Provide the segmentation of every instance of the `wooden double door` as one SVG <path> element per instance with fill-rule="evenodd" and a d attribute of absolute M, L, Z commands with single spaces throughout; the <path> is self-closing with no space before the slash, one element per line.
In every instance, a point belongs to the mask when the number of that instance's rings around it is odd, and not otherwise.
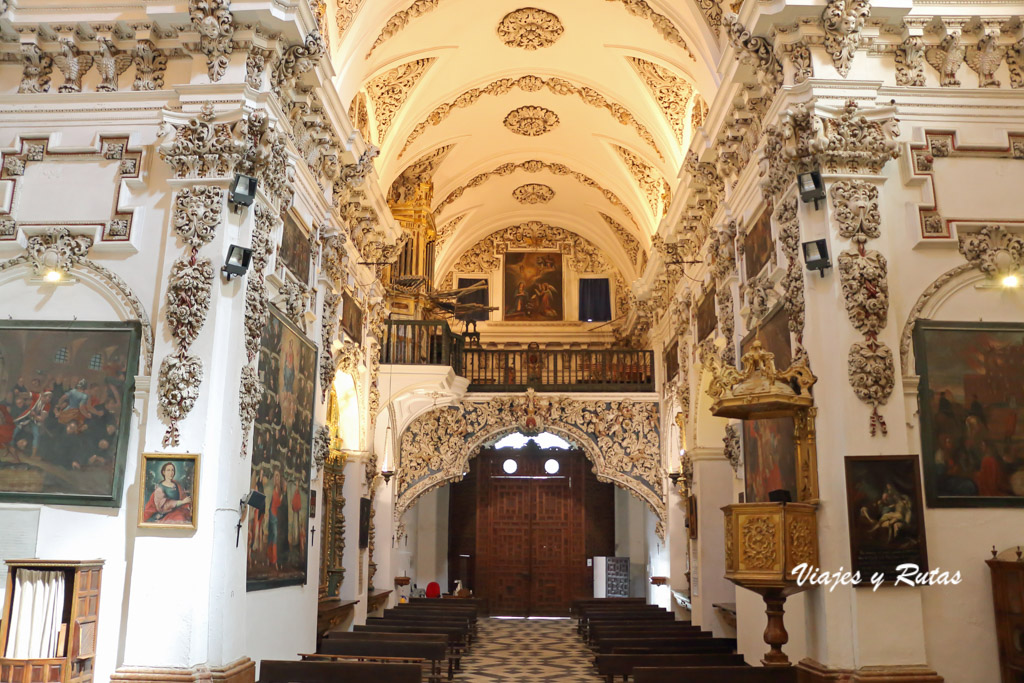
<path fill-rule="evenodd" d="M 540 449 L 531 442 L 522 449 L 485 449 L 471 465 L 476 475 L 453 487 L 450 509 L 450 574 L 465 574 L 464 583 L 487 601 L 491 615 L 526 616 L 551 616 L 567 614 L 571 599 L 591 595 L 592 569 L 586 564 L 589 556 L 614 553 L 614 503 L 611 485 L 597 482 L 583 453 L 575 450 Z M 472 523 L 474 543 L 466 543 L 465 533 Z"/>

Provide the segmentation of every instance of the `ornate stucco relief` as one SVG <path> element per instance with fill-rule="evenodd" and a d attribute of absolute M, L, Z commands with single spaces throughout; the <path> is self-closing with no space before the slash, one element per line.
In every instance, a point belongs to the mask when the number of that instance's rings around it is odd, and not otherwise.
<path fill-rule="evenodd" d="M 548 185 L 537 183 L 528 183 L 515 188 L 512 193 L 513 198 L 519 203 L 528 205 L 543 204 L 551 201 L 555 195 L 555 191 Z"/>
<path fill-rule="evenodd" d="M 667 182 L 658 170 L 635 153 L 619 145 L 612 145 L 646 198 L 653 217 L 657 221 L 667 212 L 671 199 L 671 190 Z"/>
<path fill-rule="evenodd" d="M 694 91 L 693 86 L 685 79 L 659 64 L 635 57 L 626 58 L 643 81 L 667 119 L 678 143 L 682 146 L 686 146 L 687 138 L 686 113 Z"/>
<path fill-rule="evenodd" d="M 436 58 L 423 58 L 408 62 L 393 68 L 367 82 L 366 91 L 372 106 L 379 141 L 385 140 L 399 110 L 408 99 L 413 90 L 436 60 Z"/>
<path fill-rule="evenodd" d="M 552 110 L 537 106 L 523 106 L 509 112 L 503 121 L 504 126 L 512 132 L 523 136 L 534 137 L 543 135 L 555 129 L 561 123 L 558 115 Z"/>
<path fill-rule="evenodd" d="M 866 0 L 827 0 L 826 6 L 822 14 L 822 26 L 825 32 L 825 47 L 840 75 L 844 78 L 848 75 L 853 58 L 861 42 L 862 30 L 871 13 L 870 3 Z"/>
<path fill-rule="evenodd" d="M 499 38 L 505 45 L 531 51 L 551 46 L 559 39 L 564 32 L 564 26 L 557 15 L 537 8 L 528 7 L 515 10 L 505 15 L 497 26 L 497 34 Z"/>
<path fill-rule="evenodd" d="M 629 257 L 632 264 L 636 265 L 638 255 L 642 249 L 639 242 L 634 235 L 621 224 L 612 217 L 600 211 L 599 214 L 605 222 L 612 230 L 622 245 L 623 248 Z"/>

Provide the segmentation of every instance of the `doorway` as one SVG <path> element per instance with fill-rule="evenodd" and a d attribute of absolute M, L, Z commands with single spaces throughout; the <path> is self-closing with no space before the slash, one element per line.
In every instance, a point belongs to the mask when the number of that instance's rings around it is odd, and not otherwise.
<path fill-rule="evenodd" d="M 561 616 L 567 614 L 572 599 L 592 595 L 592 569 L 588 564 L 588 557 L 614 554 L 614 491 L 612 485 L 598 482 L 584 453 L 577 449 L 541 448 L 532 439 L 520 448 L 490 448 L 482 450 L 464 481 L 452 486 L 449 513 L 449 573 L 453 583 L 459 579 L 487 602 L 490 614 L 500 616 Z"/>

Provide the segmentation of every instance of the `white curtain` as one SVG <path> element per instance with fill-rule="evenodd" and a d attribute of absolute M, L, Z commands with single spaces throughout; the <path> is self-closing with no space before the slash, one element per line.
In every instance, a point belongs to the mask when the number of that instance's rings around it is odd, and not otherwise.
<path fill-rule="evenodd" d="M 25 569 L 17 569 L 12 600 L 11 627 L 4 657 L 20 659 L 51 658 L 63 655 L 57 652 L 64 605 L 64 573 L 60 571 L 45 571 Z"/>

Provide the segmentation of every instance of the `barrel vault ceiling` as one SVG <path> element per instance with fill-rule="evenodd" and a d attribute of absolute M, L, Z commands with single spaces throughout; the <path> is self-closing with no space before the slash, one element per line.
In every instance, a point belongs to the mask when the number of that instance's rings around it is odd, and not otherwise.
<path fill-rule="evenodd" d="M 385 188 L 404 176 L 431 177 L 434 185 L 432 208 L 442 241 L 437 273 L 445 273 L 465 250 L 493 232 L 529 221 L 540 221 L 578 233 L 610 254 L 626 275 L 638 277 L 642 254 L 631 264 L 628 252 L 646 251 L 673 195 L 685 152 L 714 92 L 717 43 L 696 3 L 671 0 L 499 0 L 336 0 L 330 38 L 339 94 L 363 132 L 381 151 L 375 165 Z"/>

